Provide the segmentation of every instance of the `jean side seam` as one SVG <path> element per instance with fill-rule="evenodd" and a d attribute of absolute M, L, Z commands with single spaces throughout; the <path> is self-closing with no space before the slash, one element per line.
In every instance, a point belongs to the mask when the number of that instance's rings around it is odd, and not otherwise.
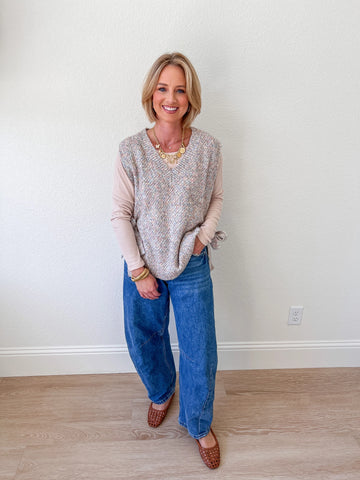
<path fill-rule="evenodd" d="M 149 385 L 147 381 L 144 379 L 146 378 L 144 374 L 142 369 L 139 364 L 135 361 L 135 356 L 134 352 L 135 348 L 135 344 L 134 339 L 132 333 L 133 333 L 131 328 L 128 328 L 128 333 L 130 337 L 131 341 L 131 350 L 128 345 L 129 354 L 133 362 L 138 373 L 142 379 L 143 382 L 148 391 Z"/>
<path fill-rule="evenodd" d="M 209 388 L 209 391 L 207 397 L 204 402 L 203 405 L 201 412 L 199 416 L 198 431 L 200 431 L 200 425 L 203 413 L 209 400 L 211 393 L 212 388 L 213 390 L 213 380 L 212 380 L 211 381 L 211 388 Z M 210 373 L 211 379 L 212 379 L 212 376 L 213 370 L 211 367 L 210 372 Z M 210 429 L 210 427 L 209 426 L 209 430 L 205 436 L 209 433 Z M 200 438 L 202 438 L 201 436 Z"/>
<path fill-rule="evenodd" d="M 168 369 L 171 373 L 172 377 L 171 381 L 173 382 L 174 377 L 174 373 L 171 367 L 168 362 L 166 354 L 166 347 L 164 338 L 164 334 L 167 327 L 168 330 L 169 318 L 169 311 L 166 311 L 163 320 L 162 324 L 163 324 L 162 328 L 161 333 L 159 331 L 159 334 L 162 340 L 163 350 L 164 360 L 166 365 Z M 170 349 L 171 351 L 171 347 L 170 345 Z"/>
<path fill-rule="evenodd" d="M 169 319 L 169 313 L 170 315 L 169 308 L 170 307 L 169 302 L 167 306 L 168 306 L 167 311 L 165 311 L 165 312 L 162 323 L 162 329 L 158 332 L 160 336 L 164 336 L 163 335 L 165 331 L 167 325 L 167 329 L 168 327 L 169 321 L 166 320 Z"/>
<path fill-rule="evenodd" d="M 179 351 L 181 355 L 182 354 L 187 360 L 189 360 L 191 363 L 196 364 L 198 363 L 190 357 L 179 347 Z"/>
<path fill-rule="evenodd" d="M 164 362 L 166 365 L 168 369 L 171 373 L 172 375 L 171 382 L 173 382 L 174 378 L 174 372 L 168 362 L 166 354 L 166 348 L 165 341 L 163 337 L 162 335 L 162 338 L 163 352 L 164 358 Z M 175 374 L 176 376 L 176 373 Z"/>
<path fill-rule="evenodd" d="M 165 321 L 167 314 L 167 312 L 164 317 L 162 330 L 154 332 L 144 343 L 140 345 L 140 349 L 141 348 L 149 342 L 154 336 L 158 335 L 162 338 L 165 331 Z"/>
<path fill-rule="evenodd" d="M 141 348 L 151 341 L 151 340 L 154 336 L 158 335 L 158 332 L 154 332 L 145 342 L 140 345 L 140 349 Z"/>
<path fill-rule="evenodd" d="M 169 320 L 169 310 L 167 309 L 163 318 L 163 326 L 160 334 L 160 331 L 159 334 L 162 341 L 163 350 L 164 362 L 172 376 L 171 377 L 171 384 L 173 384 L 174 380 L 175 377 L 176 379 L 176 370 L 174 373 L 174 368 L 173 370 L 168 362 L 168 361 L 166 353 L 166 347 L 164 338 L 164 334 L 167 327 L 168 330 Z M 171 349 L 171 344 L 170 346 L 170 351 Z M 169 309 L 169 305 L 168 303 L 168 307 Z M 169 342 L 170 344 L 170 340 L 169 338 Z"/>

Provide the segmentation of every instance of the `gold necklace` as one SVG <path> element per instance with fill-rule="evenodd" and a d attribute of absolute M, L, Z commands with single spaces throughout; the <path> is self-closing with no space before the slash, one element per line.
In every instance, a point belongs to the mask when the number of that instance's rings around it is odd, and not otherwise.
<path fill-rule="evenodd" d="M 185 153 L 186 149 L 184 143 L 184 130 L 183 128 L 182 135 L 181 145 L 178 151 L 172 154 L 166 153 L 162 150 L 160 143 L 155 133 L 155 129 L 153 127 L 153 131 L 154 137 L 156 142 L 155 147 L 159 154 L 161 158 L 165 160 L 165 162 L 169 164 L 170 165 L 176 165 L 183 154 Z"/>

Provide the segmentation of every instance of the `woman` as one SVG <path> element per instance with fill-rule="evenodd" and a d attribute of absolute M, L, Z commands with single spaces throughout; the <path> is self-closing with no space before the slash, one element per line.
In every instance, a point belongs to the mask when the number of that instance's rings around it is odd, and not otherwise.
<path fill-rule="evenodd" d="M 121 142 L 116 162 L 112 222 L 125 260 L 123 289 L 125 333 L 130 356 L 146 388 L 151 401 L 148 413 L 148 424 L 156 429 L 163 421 L 174 396 L 176 373 L 168 332 L 170 297 L 174 309 L 180 354 L 179 376 L 180 398 L 179 422 L 197 442 L 202 459 L 209 468 L 217 468 L 221 460 L 218 442 L 211 428 L 217 363 L 217 354 L 212 285 L 207 247 L 213 239 L 222 208 L 222 162 L 219 142 L 207 133 L 190 126 L 201 109 L 200 85 L 196 72 L 188 59 L 180 53 L 164 54 L 156 60 L 149 72 L 143 88 L 142 103 L 149 119 L 156 124 Z"/>

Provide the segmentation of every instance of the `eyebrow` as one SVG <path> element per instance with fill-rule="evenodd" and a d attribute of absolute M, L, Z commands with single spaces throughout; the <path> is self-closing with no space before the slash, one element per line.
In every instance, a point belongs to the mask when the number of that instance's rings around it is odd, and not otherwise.
<path fill-rule="evenodd" d="M 158 85 L 161 85 L 168 86 L 168 84 L 159 82 Z M 179 88 L 180 87 L 185 88 L 185 86 L 183 85 L 178 85 L 174 88 Z"/>

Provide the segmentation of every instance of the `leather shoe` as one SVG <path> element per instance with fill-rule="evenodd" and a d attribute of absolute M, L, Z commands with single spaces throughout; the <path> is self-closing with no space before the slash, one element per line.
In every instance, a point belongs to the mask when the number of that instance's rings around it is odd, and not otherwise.
<path fill-rule="evenodd" d="M 175 393 L 171 396 L 171 397 L 167 407 L 163 410 L 158 410 L 153 408 L 153 403 L 150 404 L 148 412 L 148 424 L 150 427 L 157 428 L 163 421 L 166 416 L 166 415 L 174 397 Z"/>
<path fill-rule="evenodd" d="M 216 443 L 213 447 L 207 448 L 202 447 L 200 443 L 196 438 L 196 440 L 198 444 L 200 454 L 203 461 L 207 467 L 211 469 L 215 469 L 219 467 L 220 463 L 220 448 L 216 437 L 212 429 L 210 429 L 211 433 L 212 433 Z"/>

